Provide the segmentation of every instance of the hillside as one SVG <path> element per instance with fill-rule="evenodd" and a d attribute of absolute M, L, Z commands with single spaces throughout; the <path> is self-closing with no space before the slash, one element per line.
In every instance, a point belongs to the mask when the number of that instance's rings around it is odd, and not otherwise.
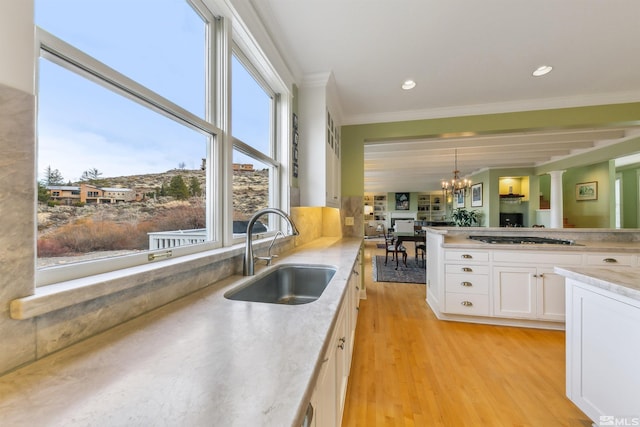
<path fill-rule="evenodd" d="M 120 224 L 124 223 L 136 225 L 144 221 L 149 221 L 160 215 L 169 216 L 171 211 L 180 209 L 183 213 L 187 208 L 201 213 L 192 215 L 203 216 L 204 208 L 203 199 L 198 197 L 187 201 L 179 201 L 169 197 L 151 196 L 140 202 L 132 202 L 116 204 L 86 205 L 81 207 L 69 206 L 48 206 L 40 202 L 38 209 L 38 224 L 39 238 L 51 234 L 64 225 L 77 223 L 89 219 L 93 221 L 108 221 Z M 234 206 L 234 219 L 246 219 L 257 210 L 268 205 L 268 170 L 261 171 L 234 171 L 233 176 Z M 201 170 L 172 169 L 163 173 L 102 178 L 101 186 L 130 188 L 141 194 L 154 194 L 163 186 L 168 187 L 173 176 L 180 175 L 187 186 L 194 176 L 205 190 L 205 172 Z M 188 221 L 197 225 L 202 219 Z M 190 228 L 200 228 L 194 225 Z"/>

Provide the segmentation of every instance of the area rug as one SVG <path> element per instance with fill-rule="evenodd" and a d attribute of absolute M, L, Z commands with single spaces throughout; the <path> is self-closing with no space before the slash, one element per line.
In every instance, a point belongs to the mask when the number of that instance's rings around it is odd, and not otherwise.
<path fill-rule="evenodd" d="M 373 265 L 373 277 L 375 282 L 393 282 L 426 284 L 426 269 L 424 268 L 424 264 L 417 265 L 415 259 L 409 258 L 407 261 L 407 267 L 405 267 L 401 260 L 397 270 L 396 269 L 396 262 L 391 260 L 390 257 L 386 266 L 385 265 L 385 257 L 380 255 L 372 257 Z"/>

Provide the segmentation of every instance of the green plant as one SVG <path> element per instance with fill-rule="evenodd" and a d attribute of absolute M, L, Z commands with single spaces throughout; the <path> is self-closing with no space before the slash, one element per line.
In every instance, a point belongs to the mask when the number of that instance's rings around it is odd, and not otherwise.
<path fill-rule="evenodd" d="M 453 211 L 452 216 L 453 221 L 455 222 L 456 226 L 461 227 L 471 227 L 474 223 L 478 225 L 478 215 L 477 211 L 470 211 L 463 208 L 458 208 Z"/>

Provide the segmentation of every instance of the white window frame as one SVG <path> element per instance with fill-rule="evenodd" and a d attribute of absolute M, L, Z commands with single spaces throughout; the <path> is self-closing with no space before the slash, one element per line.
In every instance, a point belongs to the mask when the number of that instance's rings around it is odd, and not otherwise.
<path fill-rule="evenodd" d="M 231 130 L 232 151 L 235 150 L 240 152 L 263 163 L 269 167 L 269 192 L 268 207 L 280 207 L 279 201 L 281 173 L 281 163 L 279 160 L 279 155 L 283 150 L 280 149 L 278 142 L 278 131 L 279 123 L 277 119 L 280 108 L 280 97 L 260 74 L 248 58 L 235 43 L 231 53 L 255 80 L 258 85 L 264 90 L 266 95 L 270 97 L 270 116 L 269 121 L 271 125 L 269 139 L 269 146 L 270 152 L 268 155 L 256 149 L 250 145 L 233 136 L 233 130 Z M 271 215 L 270 220 L 271 225 L 278 224 L 278 227 L 272 227 L 268 232 L 257 234 L 253 238 L 259 238 L 273 235 L 282 228 L 280 221 L 275 216 Z M 233 234 L 233 242 L 238 243 L 243 242 L 246 238 L 246 233 Z"/>
<path fill-rule="evenodd" d="M 225 73 L 215 69 L 214 65 L 222 62 L 215 56 L 221 54 L 210 47 L 219 45 L 216 40 L 220 33 L 217 29 L 218 20 L 197 0 L 190 0 L 190 4 L 194 7 L 194 13 L 199 13 L 206 25 L 206 52 L 210 52 L 207 59 L 206 86 L 207 96 L 206 119 L 203 119 L 134 81 L 43 29 L 36 26 L 36 63 L 41 57 L 108 89 L 180 123 L 207 136 L 206 197 L 207 202 L 206 217 L 206 243 L 172 248 L 171 257 L 182 256 L 222 247 L 222 213 L 219 207 L 223 205 L 221 198 L 221 192 L 216 190 L 220 184 L 223 169 L 221 151 L 223 130 L 212 123 L 219 106 L 215 101 L 215 94 L 219 92 L 220 85 L 210 81 L 213 76 L 224 76 Z M 36 269 L 36 286 L 42 286 L 149 263 L 155 260 L 148 255 L 156 253 L 161 254 L 167 250 L 154 251 L 148 250 L 143 252 L 89 261 L 78 262 L 73 264 Z M 36 64 L 36 73 L 40 74 Z"/>
<path fill-rule="evenodd" d="M 231 53 L 234 48 L 241 53 L 255 74 L 274 94 L 272 139 L 272 157 L 264 157 L 256 151 L 255 157 L 271 166 L 270 206 L 289 211 L 289 187 L 291 180 L 290 161 L 292 98 L 289 86 L 293 80 L 288 69 L 284 68 L 287 84 L 279 74 L 253 36 L 226 3 L 213 0 L 187 0 L 207 23 L 206 33 L 207 37 L 207 99 L 205 121 L 121 74 L 36 26 L 36 42 L 34 59 L 36 63 L 36 76 L 41 50 L 51 60 L 94 81 L 118 92 L 163 114 L 178 117 L 181 122 L 214 138 L 207 146 L 207 159 L 206 194 L 208 206 L 206 225 L 211 241 L 201 244 L 172 249 L 172 257 L 201 253 L 207 251 L 225 251 L 232 246 L 245 241 L 246 236 L 234 237 L 232 231 L 232 154 L 234 147 L 244 149 L 242 142 L 234 140 L 230 133 L 230 103 Z M 36 286 L 42 286 L 148 264 L 148 255 L 158 251 L 147 251 L 142 253 L 91 261 L 80 262 L 65 266 L 47 267 L 36 271 Z M 286 224 L 280 219 L 279 226 L 285 230 Z M 249 154 L 254 155 L 250 146 Z"/>

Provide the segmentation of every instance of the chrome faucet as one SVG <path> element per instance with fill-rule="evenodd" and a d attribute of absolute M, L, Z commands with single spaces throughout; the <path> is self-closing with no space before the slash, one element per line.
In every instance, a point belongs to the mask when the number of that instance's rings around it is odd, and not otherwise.
<path fill-rule="evenodd" d="M 253 254 L 253 240 L 251 237 L 253 225 L 254 225 L 258 218 L 265 214 L 272 213 L 280 216 L 287 221 L 291 229 L 291 235 L 299 235 L 299 232 L 292 220 L 284 211 L 276 208 L 266 208 L 258 211 L 252 216 L 248 223 L 246 233 L 246 241 L 244 258 L 243 263 L 243 276 L 250 276 L 254 275 L 254 265 L 257 258 Z M 272 256 L 270 255 L 271 249 L 279 233 L 277 233 L 269 248 L 268 264 L 270 264 Z M 266 259 L 268 258 L 262 257 L 258 259 Z"/>

